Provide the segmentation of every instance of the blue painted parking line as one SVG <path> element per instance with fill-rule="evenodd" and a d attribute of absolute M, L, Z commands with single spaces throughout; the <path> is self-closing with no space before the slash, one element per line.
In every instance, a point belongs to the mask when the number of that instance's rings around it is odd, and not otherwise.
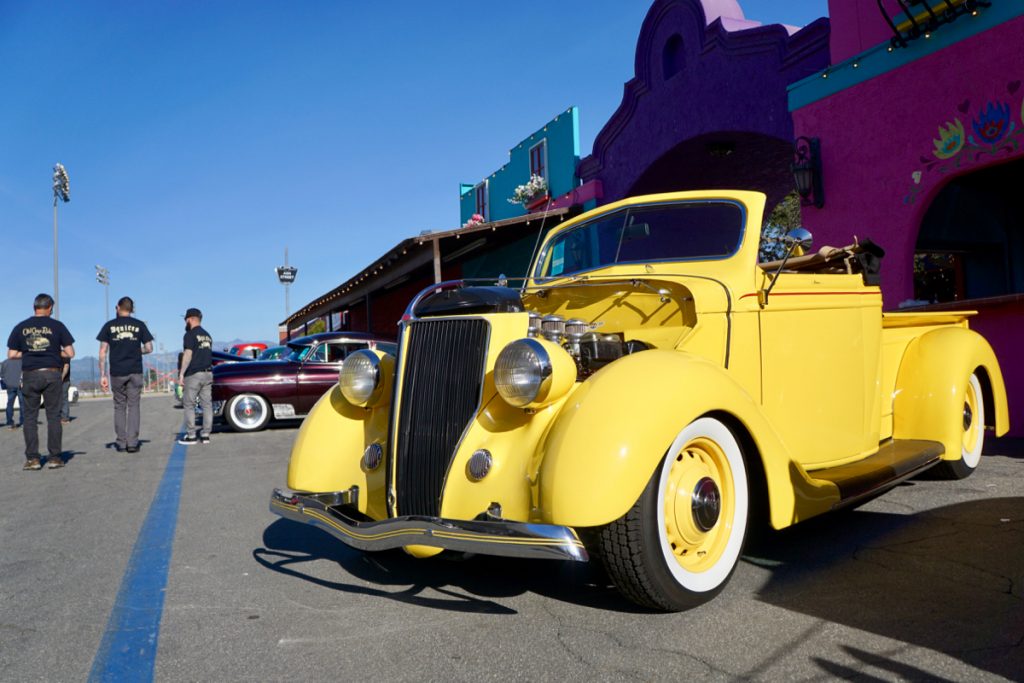
<path fill-rule="evenodd" d="M 155 496 L 136 540 L 89 676 L 89 682 L 110 681 L 149 681 L 153 679 L 158 640 L 178 512 L 182 481 L 185 469 L 186 446 L 175 443 Z"/>

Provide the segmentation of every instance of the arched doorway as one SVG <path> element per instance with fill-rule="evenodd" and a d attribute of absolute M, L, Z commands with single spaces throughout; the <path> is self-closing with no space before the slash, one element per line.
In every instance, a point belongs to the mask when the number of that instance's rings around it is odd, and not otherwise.
<path fill-rule="evenodd" d="M 628 196 L 674 191 L 708 189 L 745 189 L 763 191 L 768 197 L 767 206 L 769 210 L 785 197 L 794 187 L 790 165 L 792 158 L 792 142 L 760 133 L 722 131 L 696 136 L 679 143 L 647 167 L 639 176 L 628 192 Z"/>
<path fill-rule="evenodd" d="M 1024 207 L 1018 194 L 1024 186 L 1024 158 L 989 167 L 953 179 L 937 194 L 924 215 L 915 247 L 914 268 L 914 298 L 921 302 L 935 303 L 993 298 L 1024 292 Z"/>

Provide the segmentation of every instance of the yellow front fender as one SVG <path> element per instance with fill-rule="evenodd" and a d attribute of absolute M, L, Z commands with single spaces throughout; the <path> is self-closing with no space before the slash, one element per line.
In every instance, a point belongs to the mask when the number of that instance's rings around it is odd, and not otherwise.
<path fill-rule="evenodd" d="M 358 510 L 376 520 L 387 517 L 385 505 L 385 468 L 383 464 L 369 473 L 363 472 L 360 464 L 365 448 L 376 441 L 387 452 L 386 438 L 389 406 L 368 409 L 350 405 L 336 385 L 322 396 L 302 424 L 292 449 L 288 472 L 288 485 L 292 490 L 311 492 L 332 492 L 359 486 Z"/>
<path fill-rule="evenodd" d="M 650 350 L 622 358 L 591 377 L 570 397 L 541 446 L 541 466 L 539 478 L 541 518 L 546 523 L 583 527 L 606 525 L 625 514 L 637 500 L 656 467 L 679 432 L 694 419 L 711 412 L 726 413 L 739 429 L 746 430 L 757 452 L 744 454 L 749 461 L 760 458 L 768 495 L 772 526 L 780 528 L 828 510 L 839 498 L 838 489 L 831 483 L 813 480 L 794 462 L 756 403 L 726 371 L 704 359 L 682 352 Z"/>
<path fill-rule="evenodd" d="M 960 327 L 949 327 L 930 331 L 911 341 L 902 358 L 897 376 L 893 399 L 894 439 L 923 439 L 939 441 L 945 446 L 944 460 L 958 460 L 961 456 L 962 418 L 966 389 L 970 375 L 980 369 L 979 378 L 986 396 L 985 424 L 994 428 L 997 437 L 1009 430 L 1006 392 L 998 362 L 992 349 L 986 340 L 974 331 Z"/>

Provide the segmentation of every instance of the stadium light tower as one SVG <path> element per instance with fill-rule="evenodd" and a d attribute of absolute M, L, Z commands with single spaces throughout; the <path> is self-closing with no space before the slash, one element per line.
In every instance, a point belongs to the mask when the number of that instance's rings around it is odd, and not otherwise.
<path fill-rule="evenodd" d="M 109 270 L 99 265 L 96 265 L 96 281 L 100 284 L 104 286 L 104 319 L 109 319 L 110 315 L 109 302 Z"/>
<path fill-rule="evenodd" d="M 281 284 L 285 287 L 285 302 L 286 318 L 290 315 L 289 294 L 290 285 L 294 282 L 297 272 L 297 268 L 288 265 L 288 249 L 286 246 L 285 251 L 285 265 L 276 267 L 275 271 Z"/>
<path fill-rule="evenodd" d="M 53 168 L 53 190 L 54 198 L 53 208 L 54 216 L 53 239 L 53 257 L 54 263 L 53 267 L 54 285 L 54 317 L 58 319 L 60 310 L 59 299 L 58 266 L 58 215 L 57 208 L 59 201 L 70 202 L 69 178 L 64 166 L 58 162 Z"/>

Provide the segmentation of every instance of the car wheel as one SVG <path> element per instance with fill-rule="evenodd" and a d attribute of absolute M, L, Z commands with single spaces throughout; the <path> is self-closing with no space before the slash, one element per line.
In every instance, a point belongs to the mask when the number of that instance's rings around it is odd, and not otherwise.
<path fill-rule="evenodd" d="M 680 432 L 638 500 L 626 515 L 600 530 L 600 550 L 609 574 L 616 586 L 631 600 L 647 607 L 667 611 L 677 611 L 690 608 L 710 600 L 724 587 L 738 563 L 746 532 L 749 501 L 746 468 L 739 443 L 729 428 L 717 419 L 705 417 L 694 421 Z"/>
<path fill-rule="evenodd" d="M 964 479 L 972 474 L 980 462 L 984 441 L 984 399 L 980 383 L 976 374 L 971 374 L 965 394 L 962 416 L 961 458 L 954 461 L 942 460 L 934 469 L 941 479 Z"/>
<path fill-rule="evenodd" d="M 266 426 L 270 418 L 270 409 L 268 403 L 263 397 L 256 394 L 240 394 L 230 399 L 226 405 L 224 415 L 228 424 L 233 430 L 241 432 L 249 432 L 261 430 Z"/>

